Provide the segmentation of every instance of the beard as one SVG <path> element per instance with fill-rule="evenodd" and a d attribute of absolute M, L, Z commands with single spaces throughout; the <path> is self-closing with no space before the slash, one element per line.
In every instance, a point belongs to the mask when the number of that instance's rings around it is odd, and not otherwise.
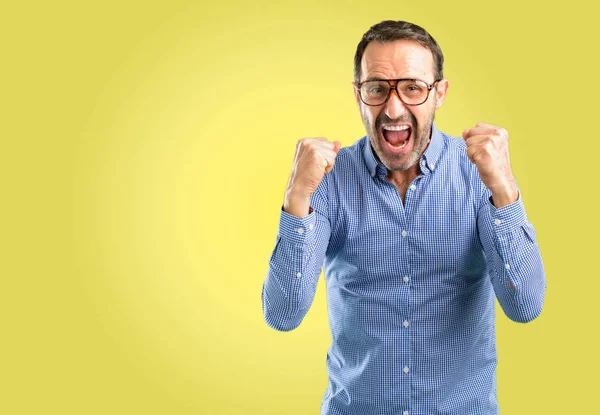
<path fill-rule="evenodd" d="M 405 171 L 417 164 L 430 141 L 432 126 L 435 116 L 435 109 L 433 108 L 424 124 L 419 125 L 414 115 L 408 111 L 401 117 L 396 119 L 391 119 L 382 110 L 375 121 L 375 126 L 371 125 L 364 112 L 362 112 L 362 117 L 370 143 L 375 153 L 377 159 L 390 171 Z M 408 144 L 413 146 L 407 154 L 396 154 L 392 153 L 388 150 L 382 132 L 382 125 L 392 123 L 409 123 L 411 126 L 411 135 L 410 140 L 414 141 Z"/>

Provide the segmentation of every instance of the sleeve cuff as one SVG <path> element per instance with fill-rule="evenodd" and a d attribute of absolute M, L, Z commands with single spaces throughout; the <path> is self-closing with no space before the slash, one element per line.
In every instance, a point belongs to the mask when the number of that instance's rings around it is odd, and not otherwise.
<path fill-rule="evenodd" d="M 293 243 L 303 244 L 314 237 L 316 224 L 316 214 L 311 207 L 309 215 L 301 219 L 295 216 L 291 215 L 284 211 L 281 207 L 278 235 L 282 238 Z"/>
<path fill-rule="evenodd" d="M 489 207 L 490 219 L 493 228 L 497 234 L 509 232 L 521 226 L 527 222 L 527 218 L 522 200 L 520 190 L 518 200 L 511 204 L 497 209 L 492 203 L 491 200 L 488 200 Z"/>

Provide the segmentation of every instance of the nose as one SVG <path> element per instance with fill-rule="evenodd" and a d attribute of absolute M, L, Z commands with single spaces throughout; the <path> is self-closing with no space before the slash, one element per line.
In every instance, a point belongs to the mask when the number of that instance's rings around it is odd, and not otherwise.
<path fill-rule="evenodd" d="M 397 91 L 398 90 L 394 89 L 390 92 L 390 96 L 385 104 L 385 114 L 392 120 L 400 118 L 402 114 L 404 114 L 407 110 L 405 105 L 400 99 Z"/>

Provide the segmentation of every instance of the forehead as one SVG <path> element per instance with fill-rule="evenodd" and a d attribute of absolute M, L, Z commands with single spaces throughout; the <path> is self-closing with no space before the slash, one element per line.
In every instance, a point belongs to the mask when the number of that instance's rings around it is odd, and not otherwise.
<path fill-rule="evenodd" d="M 409 40 L 399 40 L 392 42 L 370 42 L 367 46 L 364 52 L 361 63 L 361 81 L 374 78 L 394 79 L 399 78 L 417 78 L 429 82 L 434 82 L 434 66 L 432 53 L 426 48 L 417 42 Z"/>

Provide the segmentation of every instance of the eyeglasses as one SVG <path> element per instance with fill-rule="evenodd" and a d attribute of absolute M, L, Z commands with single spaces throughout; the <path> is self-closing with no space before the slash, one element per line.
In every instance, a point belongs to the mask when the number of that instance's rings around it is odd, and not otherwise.
<path fill-rule="evenodd" d="M 430 91 L 441 80 L 436 80 L 430 85 L 422 80 L 414 79 L 385 79 L 383 80 L 371 80 L 352 84 L 357 88 L 361 101 L 365 104 L 371 106 L 376 106 L 384 104 L 389 98 L 394 89 L 399 98 L 405 105 L 414 106 L 423 104 L 428 98 Z"/>

